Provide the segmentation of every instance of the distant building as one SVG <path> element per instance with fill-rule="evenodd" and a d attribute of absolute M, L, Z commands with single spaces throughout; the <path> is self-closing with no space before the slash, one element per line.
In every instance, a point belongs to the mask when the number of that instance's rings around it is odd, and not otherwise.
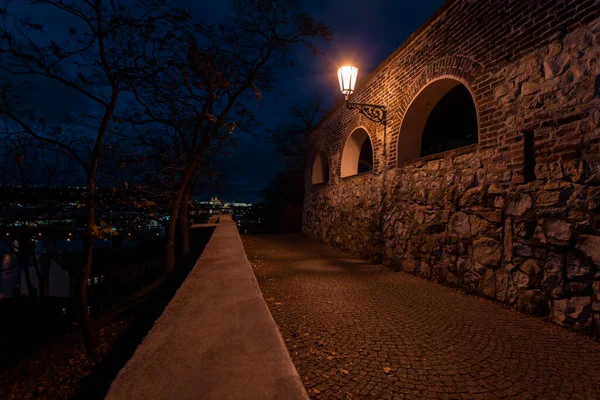
<path fill-rule="evenodd" d="M 251 203 L 244 203 L 232 201 L 233 202 L 227 202 L 223 201 L 216 196 L 214 196 L 208 201 L 201 201 L 195 202 L 198 210 L 208 211 L 209 214 L 232 214 L 241 213 L 243 214 L 254 205 Z"/>

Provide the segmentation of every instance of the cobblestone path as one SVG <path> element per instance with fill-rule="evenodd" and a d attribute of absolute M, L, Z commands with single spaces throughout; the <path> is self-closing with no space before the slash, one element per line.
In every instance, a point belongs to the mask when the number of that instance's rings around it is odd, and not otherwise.
<path fill-rule="evenodd" d="M 402 273 L 397 273 L 299 237 L 300 236 L 244 236 L 243 241 L 260 286 L 310 396 L 319 399 L 389 399 L 396 398 L 487 399 L 508 398 L 531 399 L 600 399 L 600 344 L 542 320 L 515 312 L 483 299 L 464 295 L 454 290 Z"/>

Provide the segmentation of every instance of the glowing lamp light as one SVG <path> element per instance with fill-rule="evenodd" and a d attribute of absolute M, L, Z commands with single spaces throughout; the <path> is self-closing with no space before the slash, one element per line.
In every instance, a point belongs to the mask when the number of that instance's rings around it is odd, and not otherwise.
<path fill-rule="evenodd" d="M 354 91 L 358 73 L 358 68 L 351 65 L 346 65 L 339 68 L 337 72 L 341 91 L 345 96 L 345 104 L 347 109 L 352 110 L 357 110 L 370 120 L 382 124 L 385 128 L 387 125 L 387 109 L 385 105 L 350 102 L 349 97 Z"/>
<path fill-rule="evenodd" d="M 354 66 L 349 65 L 340 67 L 337 72 L 341 92 L 347 97 L 354 92 L 355 85 L 358 73 L 358 68 Z"/>

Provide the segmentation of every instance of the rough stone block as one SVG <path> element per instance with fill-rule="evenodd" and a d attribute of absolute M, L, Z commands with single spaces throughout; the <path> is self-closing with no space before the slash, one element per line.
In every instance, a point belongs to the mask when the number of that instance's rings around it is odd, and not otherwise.
<path fill-rule="evenodd" d="M 590 283 L 588 282 L 576 281 L 572 281 L 567 283 L 566 288 L 567 295 L 572 296 L 578 296 L 589 295 L 589 291 Z"/>
<path fill-rule="evenodd" d="M 546 235 L 550 242 L 556 244 L 566 244 L 570 240 L 572 236 L 572 232 L 573 224 L 569 223 L 565 221 L 557 220 L 549 220 L 545 222 L 545 227 Z"/>
<path fill-rule="evenodd" d="M 546 262 L 543 269 L 544 274 L 542 284 L 542 289 L 552 297 L 557 298 L 564 294 L 564 285 L 563 258 L 560 254 L 554 253 L 550 253 L 547 258 Z"/>
<path fill-rule="evenodd" d="M 504 257 L 505 261 L 510 261 L 512 258 L 512 241 L 513 239 L 512 220 L 510 217 L 505 220 L 504 235 Z"/>
<path fill-rule="evenodd" d="M 569 56 L 565 53 L 561 53 L 553 57 L 544 60 L 543 65 L 543 69 L 545 78 L 548 79 L 561 74 L 565 72 L 568 67 L 569 63 Z"/>
<path fill-rule="evenodd" d="M 534 246 L 533 245 L 520 242 L 513 242 L 513 257 L 530 258 L 544 259 L 546 254 L 546 249 L 542 247 Z"/>
<path fill-rule="evenodd" d="M 471 226 L 470 222 L 469 215 L 463 212 L 458 212 L 451 216 L 448 227 L 450 235 L 461 238 L 467 238 L 471 236 Z"/>
<path fill-rule="evenodd" d="M 588 210 L 591 212 L 595 212 L 600 211 L 600 187 L 594 187 L 592 188 L 588 188 L 587 199 L 588 206 Z"/>
<path fill-rule="evenodd" d="M 595 280 L 592 282 L 592 286 L 595 298 L 598 300 L 600 300 L 600 280 Z"/>
<path fill-rule="evenodd" d="M 507 302 L 509 286 L 510 281 L 511 281 L 509 273 L 504 269 L 497 269 L 495 277 L 495 296 L 497 301 L 503 302 Z"/>
<path fill-rule="evenodd" d="M 545 295 L 541 291 L 537 290 L 526 290 L 521 293 L 518 301 L 516 307 L 518 311 L 533 315 L 544 317 L 550 314 L 550 307 L 549 302 Z"/>
<path fill-rule="evenodd" d="M 524 96 L 528 96 L 536 93 L 540 91 L 539 85 L 536 84 L 532 82 L 523 82 L 521 88 L 521 95 Z"/>
<path fill-rule="evenodd" d="M 591 299 L 587 296 L 583 297 L 575 297 L 565 300 L 566 304 L 564 307 L 564 314 L 567 318 L 565 322 L 574 325 L 575 328 L 582 329 L 588 328 L 591 324 L 592 314 Z"/>
<path fill-rule="evenodd" d="M 480 286 L 480 292 L 482 296 L 490 298 L 495 298 L 495 275 L 493 270 L 487 270 L 481 281 Z"/>
<path fill-rule="evenodd" d="M 600 267 L 600 236 L 590 235 L 581 235 L 577 241 L 576 248 L 586 257 L 590 258 L 597 267 Z"/>
<path fill-rule="evenodd" d="M 470 215 L 471 236 L 475 236 L 489 232 L 492 230 L 492 225 L 484 219 L 481 218 L 476 215 Z"/>
<path fill-rule="evenodd" d="M 531 197 L 527 194 L 519 194 L 518 196 L 510 198 L 507 202 L 505 211 L 507 215 L 514 216 L 522 216 L 526 212 L 532 208 L 533 204 Z"/>
<path fill-rule="evenodd" d="M 568 279 L 572 279 L 589 278 L 592 276 L 592 268 L 588 265 L 584 264 L 581 260 L 574 256 L 575 255 L 570 254 L 567 259 L 566 273 Z"/>
<path fill-rule="evenodd" d="M 514 277 L 513 277 L 516 287 L 521 290 L 530 289 L 533 283 L 529 275 L 519 270 L 518 270 L 514 273 Z"/>
<path fill-rule="evenodd" d="M 476 293 L 479 283 L 479 277 L 472 273 L 468 272 L 464 274 L 463 281 L 463 289 L 468 293 Z"/>
<path fill-rule="evenodd" d="M 539 195 L 536 200 L 536 207 L 550 207 L 558 205 L 560 201 L 560 192 L 556 191 L 552 191 L 550 192 L 544 192 L 540 194 Z"/>
<path fill-rule="evenodd" d="M 572 182 L 577 183 L 581 182 L 584 175 L 585 166 L 583 161 L 579 159 L 575 159 L 573 160 L 569 160 L 564 163 L 563 167 L 565 174 Z"/>
<path fill-rule="evenodd" d="M 479 263 L 486 266 L 492 267 L 496 267 L 500 264 L 501 251 L 501 247 L 499 242 L 493 239 L 489 238 L 481 238 L 474 241 L 473 244 L 473 252 L 474 260 Z"/>
<path fill-rule="evenodd" d="M 479 204 L 482 202 L 484 194 L 484 190 L 483 186 L 479 186 L 479 187 L 468 189 L 460 199 L 458 204 L 462 207 L 466 207 L 472 205 Z"/>

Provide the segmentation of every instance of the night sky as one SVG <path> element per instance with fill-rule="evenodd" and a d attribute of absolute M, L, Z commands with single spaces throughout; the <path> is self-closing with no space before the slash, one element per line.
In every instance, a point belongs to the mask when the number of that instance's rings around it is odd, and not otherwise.
<path fill-rule="evenodd" d="M 393 52 L 399 46 L 432 14 L 443 4 L 446 0 L 422 0 L 417 2 L 396 0 L 377 1 L 351 0 L 342 0 L 328 1 L 311 0 L 303 2 L 314 18 L 322 21 L 336 32 L 333 41 L 322 46 L 325 54 L 320 56 L 304 55 L 296 68 L 285 73 L 275 93 L 267 93 L 259 107 L 258 114 L 264 128 L 271 127 L 287 118 L 288 106 L 295 104 L 300 104 L 316 93 L 322 94 L 328 104 L 334 105 L 343 100 L 337 81 L 336 70 L 340 62 L 349 61 L 359 67 L 359 80 L 365 77 Z M 241 137 L 232 157 L 227 159 L 225 170 L 230 179 L 221 189 L 223 198 L 239 201 L 259 201 L 257 191 L 266 186 L 271 179 L 283 166 L 283 162 L 270 145 L 247 135 Z M 213 5 L 200 6 L 202 11 L 212 18 L 217 18 L 225 12 L 226 4 L 217 7 Z"/>
<path fill-rule="evenodd" d="M 329 105 L 334 105 L 343 100 L 339 92 L 336 74 L 337 67 L 340 63 L 351 62 L 359 68 L 359 80 L 365 77 L 409 37 L 446 0 L 421 0 L 417 2 L 402 0 L 381 0 L 375 1 L 353 0 L 307 0 L 302 2 L 303 8 L 311 13 L 312 17 L 323 22 L 336 32 L 332 42 L 321 44 L 325 54 L 314 57 L 306 51 L 298 54 L 298 65 L 282 74 L 276 91 L 263 94 L 263 100 L 255 105 L 258 118 L 262 125 L 262 129 L 253 136 L 238 132 L 238 143 L 231 156 L 223 157 L 221 170 L 228 178 L 215 193 L 206 193 L 206 197 L 215 194 L 228 201 L 255 202 L 261 200 L 257 192 L 266 186 L 276 173 L 282 169 L 284 164 L 272 146 L 260 138 L 264 131 L 286 120 L 288 108 L 292 105 L 303 103 L 316 94 L 321 94 Z M 178 3 L 191 7 L 195 16 L 217 23 L 226 16 L 229 5 L 227 0 L 213 1 L 178 0 Z M 45 31 L 52 30 L 52 26 L 62 26 L 60 18 L 47 13 L 44 18 Z M 62 104 L 68 103 L 68 95 L 62 93 Z M 48 109 L 45 115 L 50 118 L 54 110 Z M 48 92 L 54 92 L 57 88 L 49 87 Z M 53 104 L 44 100 L 41 104 Z"/>

